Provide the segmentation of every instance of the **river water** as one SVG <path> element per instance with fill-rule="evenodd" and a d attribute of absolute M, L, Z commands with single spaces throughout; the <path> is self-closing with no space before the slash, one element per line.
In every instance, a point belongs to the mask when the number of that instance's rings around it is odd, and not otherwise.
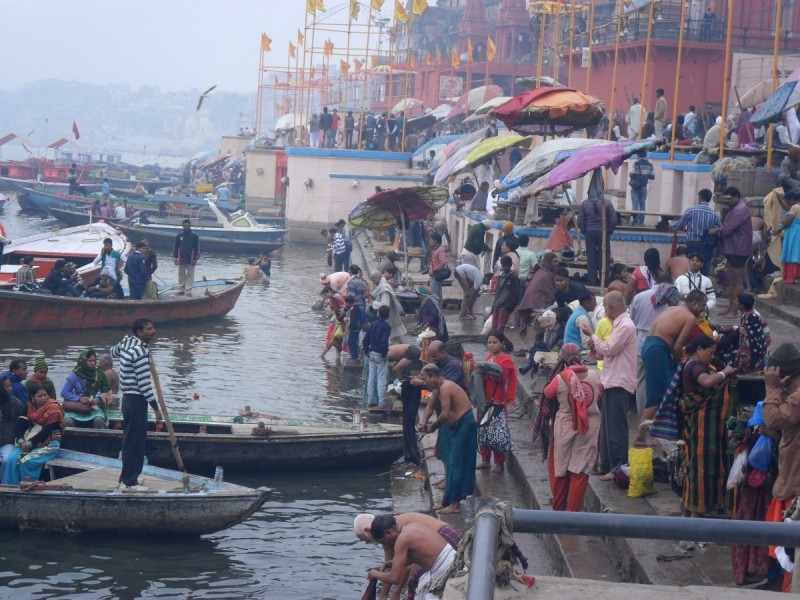
<path fill-rule="evenodd" d="M 357 512 L 391 511 L 391 481 L 376 470 L 363 470 L 229 477 L 231 481 L 254 487 L 267 486 L 274 490 L 272 498 L 248 521 L 221 533 L 190 539 L 176 540 L 0 533 L 0 598 L 118 598 L 349 598 L 361 593 L 366 583 L 364 568 L 380 559 L 376 550 L 354 539 L 351 522 Z M 283 417 L 348 420 L 359 403 L 359 374 L 344 372 L 334 366 L 332 356 L 326 361 L 319 358 L 327 325 L 321 313 L 309 310 L 319 288 L 317 281 L 324 266 L 322 247 L 288 245 L 273 257 L 272 282 L 247 284 L 234 310 L 224 320 L 179 327 L 156 325 L 158 341 L 151 346 L 168 407 L 172 413 L 229 414 L 248 404 L 252 410 Z M 12 357 L 47 357 L 50 376 L 59 390 L 81 350 L 91 346 L 101 353 L 126 333 L 112 330 L 79 331 L 50 334 L 3 334 L 0 340 L 0 365 L 7 365 Z M 12 201 L 0 217 L 11 240 L 52 227 L 57 221 L 25 213 Z M 244 257 L 203 254 L 196 270 L 196 279 L 240 276 Z M 164 256 L 155 275 L 171 284 L 178 279 L 171 258 Z"/>

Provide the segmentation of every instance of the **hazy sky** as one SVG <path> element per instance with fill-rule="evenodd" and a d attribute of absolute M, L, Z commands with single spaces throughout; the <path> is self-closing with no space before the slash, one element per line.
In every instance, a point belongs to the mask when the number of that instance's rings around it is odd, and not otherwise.
<path fill-rule="evenodd" d="M 82 81 L 99 84 L 128 83 L 134 86 L 156 85 L 165 91 L 207 88 L 216 83 L 219 90 L 247 93 L 256 93 L 260 38 L 263 31 L 273 39 L 272 52 L 266 55 L 267 65 L 285 65 L 288 57 L 288 40 L 296 41 L 297 28 L 303 30 L 306 0 L 0 0 L 0 56 L 4 57 L 0 73 L 0 89 L 15 90 L 27 82 L 47 78 Z M 347 2 L 326 0 L 328 22 L 345 23 Z M 338 49 L 344 46 L 344 37 L 334 32 L 321 32 L 318 28 L 314 45 L 320 47 L 324 37 L 331 36 Z M 362 7 L 360 23 L 366 23 L 366 9 Z"/>

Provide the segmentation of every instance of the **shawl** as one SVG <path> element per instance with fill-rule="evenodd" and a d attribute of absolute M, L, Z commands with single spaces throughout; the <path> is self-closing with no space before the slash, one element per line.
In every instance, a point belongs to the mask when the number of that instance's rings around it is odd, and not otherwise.
<path fill-rule="evenodd" d="M 60 404 L 51 398 L 41 407 L 36 410 L 32 398 L 27 407 L 27 416 L 29 421 L 33 424 L 44 426 L 58 423 L 62 431 L 65 429 L 64 417 L 64 412 Z M 45 446 L 52 440 L 52 436 L 38 445 Z"/>
<path fill-rule="evenodd" d="M 499 378 L 484 375 L 484 389 L 487 401 L 495 404 L 512 405 L 516 403 L 517 381 L 516 366 L 509 354 L 501 353 L 496 356 L 488 354 L 485 360 L 494 362 L 503 368 L 503 376 Z"/>
<path fill-rule="evenodd" d="M 99 392 L 106 392 L 110 390 L 110 386 L 103 370 L 96 367 L 92 369 L 88 367 L 87 360 L 88 354 L 95 351 L 91 349 L 86 349 L 80 355 L 75 368 L 73 371 L 77 376 L 84 380 L 84 394 L 89 397 L 93 397 Z"/>
<path fill-rule="evenodd" d="M 403 308 L 396 296 L 394 291 L 387 281 L 385 277 L 381 277 L 381 279 L 377 286 L 372 290 L 371 295 L 374 299 L 380 300 L 384 294 L 389 294 L 390 298 L 390 303 L 389 308 L 399 316 L 403 314 L 404 312 Z"/>
<path fill-rule="evenodd" d="M 653 307 L 656 308 L 665 304 L 672 307 L 680 304 L 680 293 L 675 285 L 664 283 L 657 286 L 651 300 Z"/>

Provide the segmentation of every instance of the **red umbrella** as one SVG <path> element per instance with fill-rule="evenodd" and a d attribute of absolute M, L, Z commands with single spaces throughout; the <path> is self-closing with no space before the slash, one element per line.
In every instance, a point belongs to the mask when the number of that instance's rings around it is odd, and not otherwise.
<path fill-rule="evenodd" d="M 491 113 L 503 122 L 510 129 L 528 125 L 546 124 L 553 126 L 561 125 L 579 127 L 596 124 L 602 116 L 598 100 L 571 88 L 557 87 L 540 87 L 520 94 L 494 110 Z"/>

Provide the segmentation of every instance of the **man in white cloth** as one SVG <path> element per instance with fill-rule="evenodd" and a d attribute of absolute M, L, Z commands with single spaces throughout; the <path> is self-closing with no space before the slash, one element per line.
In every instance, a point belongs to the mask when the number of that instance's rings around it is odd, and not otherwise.
<path fill-rule="evenodd" d="M 676 279 L 674 283 L 683 299 L 693 290 L 698 290 L 704 293 L 707 298 L 707 309 L 709 312 L 716 306 L 716 293 L 713 284 L 709 278 L 703 275 L 701 271 L 704 265 L 704 259 L 702 254 L 696 252 L 689 254 L 689 262 L 690 270 Z"/>
<path fill-rule="evenodd" d="M 368 579 L 377 579 L 386 583 L 399 585 L 404 580 L 407 566 L 418 564 L 424 571 L 420 578 L 415 597 L 421 600 L 441 600 L 429 591 L 448 570 L 456 555 L 456 551 L 440 534 L 428 527 L 415 523 L 410 523 L 403 526 L 398 525 L 395 516 L 390 514 L 376 516 L 370 529 L 372 538 L 380 543 L 394 548 L 394 556 L 389 572 L 372 569 L 368 572 Z"/>
<path fill-rule="evenodd" d="M 378 310 L 377 304 L 384 305 L 388 307 L 390 311 L 388 322 L 391 328 L 391 337 L 390 341 L 398 344 L 402 336 L 406 334 L 406 329 L 402 321 L 402 317 L 406 315 L 402 306 L 391 287 L 384 276 L 379 271 L 372 271 L 370 275 L 370 279 L 374 287 L 369 295 L 373 298 L 373 309 Z"/>

